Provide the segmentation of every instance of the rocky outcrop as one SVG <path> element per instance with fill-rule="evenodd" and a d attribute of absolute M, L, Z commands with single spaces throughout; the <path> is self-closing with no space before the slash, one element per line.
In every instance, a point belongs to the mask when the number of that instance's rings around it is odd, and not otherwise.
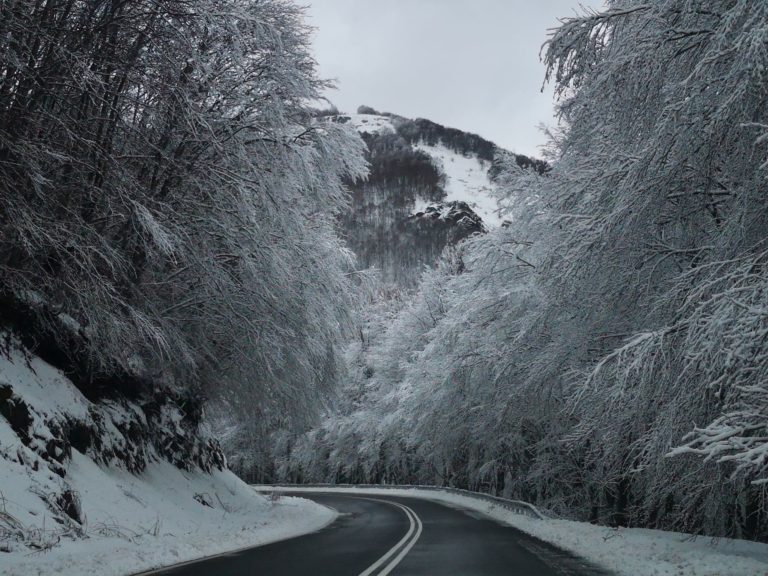
<path fill-rule="evenodd" d="M 436 203 L 428 206 L 423 210 L 414 214 L 409 218 L 413 221 L 436 224 L 443 224 L 457 228 L 457 236 L 456 241 L 475 233 L 483 233 L 487 232 L 486 228 L 481 218 L 472 209 L 466 202 L 460 201 L 452 201 L 454 202 Z"/>

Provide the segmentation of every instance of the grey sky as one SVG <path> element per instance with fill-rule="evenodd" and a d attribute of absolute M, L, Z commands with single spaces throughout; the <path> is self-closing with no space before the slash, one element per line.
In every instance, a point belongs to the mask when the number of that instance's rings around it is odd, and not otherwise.
<path fill-rule="evenodd" d="M 316 27 L 315 50 L 322 77 L 338 79 L 339 88 L 328 96 L 343 111 L 354 112 L 360 103 L 408 117 L 423 117 L 464 130 L 477 133 L 511 150 L 534 155 L 544 139 L 538 128 L 539 123 L 553 124 L 551 89 L 540 93 L 545 70 L 539 59 L 539 49 L 546 39 L 548 29 L 556 26 L 558 17 L 571 16 L 580 4 L 597 7 L 603 5 L 601 0 L 305 0 L 309 5 L 310 23 Z"/>

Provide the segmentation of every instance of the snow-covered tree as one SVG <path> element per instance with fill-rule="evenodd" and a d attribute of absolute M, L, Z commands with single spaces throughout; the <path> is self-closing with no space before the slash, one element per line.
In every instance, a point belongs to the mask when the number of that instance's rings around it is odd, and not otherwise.
<path fill-rule="evenodd" d="M 226 413 L 245 420 L 289 412 L 296 418 L 312 411 L 320 391 L 331 386 L 339 363 L 338 346 L 349 326 L 348 314 L 357 289 L 350 255 L 336 234 L 336 218 L 348 203 L 343 182 L 364 175 L 363 143 L 355 132 L 315 117 L 306 103 L 317 100 L 326 83 L 316 77 L 303 10 L 289 0 L 98 0 L 47 0 L 39 2 L 3 2 L 0 13 L 0 285 L 5 311 L 26 307 L 66 353 L 89 361 L 75 364 L 90 374 L 126 374 L 149 390 L 167 386 L 217 398 L 230 406 Z M 112 389 L 87 391 L 96 395 L 130 392 L 118 376 Z M 79 334 L 70 340 L 66 325 Z"/>
<path fill-rule="evenodd" d="M 566 19 L 546 44 L 545 61 L 557 90 L 563 130 L 552 135 L 549 171 L 543 174 L 508 166 L 501 169 L 502 205 L 509 209 L 511 225 L 463 245 L 460 272 L 426 275 L 414 304 L 405 307 L 371 355 L 379 359 L 379 380 L 360 409 L 344 415 L 345 426 L 323 434 L 325 469 L 335 469 L 343 445 L 343 466 L 371 460 L 398 473 L 390 481 L 414 480 L 494 490 L 532 500 L 562 512 L 601 522 L 681 529 L 690 532 L 765 538 L 768 533 L 765 492 L 768 475 L 768 446 L 766 374 L 768 367 L 768 313 L 766 259 L 768 204 L 765 199 L 768 110 L 768 5 L 742 0 L 612 0 L 604 10 Z"/>

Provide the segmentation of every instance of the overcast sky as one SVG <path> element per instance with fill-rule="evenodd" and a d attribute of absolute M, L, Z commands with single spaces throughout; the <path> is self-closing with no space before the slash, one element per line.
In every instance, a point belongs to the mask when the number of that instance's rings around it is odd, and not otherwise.
<path fill-rule="evenodd" d="M 309 4 L 310 23 L 316 27 L 315 50 L 321 76 L 338 80 L 339 89 L 329 94 L 329 98 L 344 112 L 354 112 L 360 104 L 409 117 L 424 117 L 443 124 L 479 134 L 515 152 L 535 155 L 543 139 L 537 125 L 553 123 L 551 89 L 541 92 L 545 69 L 539 59 L 539 52 L 550 28 L 557 26 L 557 17 L 572 16 L 580 4 L 599 8 L 602 0 L 303 0 Z"/>

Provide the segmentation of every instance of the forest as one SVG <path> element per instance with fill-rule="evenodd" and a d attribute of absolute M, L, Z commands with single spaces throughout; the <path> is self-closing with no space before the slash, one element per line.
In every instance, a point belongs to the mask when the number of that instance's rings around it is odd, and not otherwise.
<path fill-rule="evenodd" d="M 562 516 L 614 526 L 647 527 L 768 541 L 768 4 L 749 0 L 608 0 L 605 9 L 563 19 L 541 50 L 548 82 L 555 86 L 559 126 L 550 130 L 544 159 L 521 161 L 485 140 L 421 120 L 375 142 L 314 109 L 331 83 L 319 78 L 303 9 L 290 0 L 10 0 L 0 3 L 0 321 L 38 355 L 65 371 L 89 399 L 177 397 L 220 441 L 233 469 L 261 481 L 414 484 L 467 488 L 528 501 Z M 506 225 L 446 247 L 437 265 L 425 268 L 414 289 L 383 290 L 380 277 L 357 262 L 344 226 L 354 202 L 365 204 L 380 183 L 421 187 L 440 199 L 440 175 L 408 146 L 418 140 L 460 149 L 479 148 L 492 166 Z M 412 171 L 402 178 L 391 171 L 391 158 L 410 159 Z"/>
<path fill-rule="evenodd" d="M 398 305 L 381 305 L 364 315 L 364 336 L 348 349 L 349 376 L 343 382 L 337 405 L 319 424 L 300 435 L 276 434 L 276 476 L 282 480 L 443 485 L 486 491 L 532 502 L 566 516 L 617 526 L 653 527 L 702 534 L 768 539 L 766 491 L 768 484 L 768 205 L 765 200 L 768 133 L 768 5 L 746 1 L 610 1 L 607 10 L 565 19 L 542 51 L 548 79 L 556 88 L 560 128 L 551 132 L 546 157 L 550 170 L 538 170 L 499 158 L 494 167 L 509 225 L 463 243 L 423 276 L 417 294 Z"/>
<path fill-rule="evenodd" d="M 285 0 L 43 0 L 14 0 L 0 4 L 0 317 L 5 325 L 24 335 L 32 350 L 67 373 L 90 399 L 174 395 L 184 406 L 208 406 L 207 418 L 233 445 L 253 427 L 311 416 L 318 397 L 331 389 L 359 289 L 352 256 L 336 232 L 336 219 L 349 203 L 344 182 L 365 176 L 364 143 L 353 130 L 316 119 L 306 103 L 318 99 L 328 84 L 317 77 L 303 9 Z"/>

